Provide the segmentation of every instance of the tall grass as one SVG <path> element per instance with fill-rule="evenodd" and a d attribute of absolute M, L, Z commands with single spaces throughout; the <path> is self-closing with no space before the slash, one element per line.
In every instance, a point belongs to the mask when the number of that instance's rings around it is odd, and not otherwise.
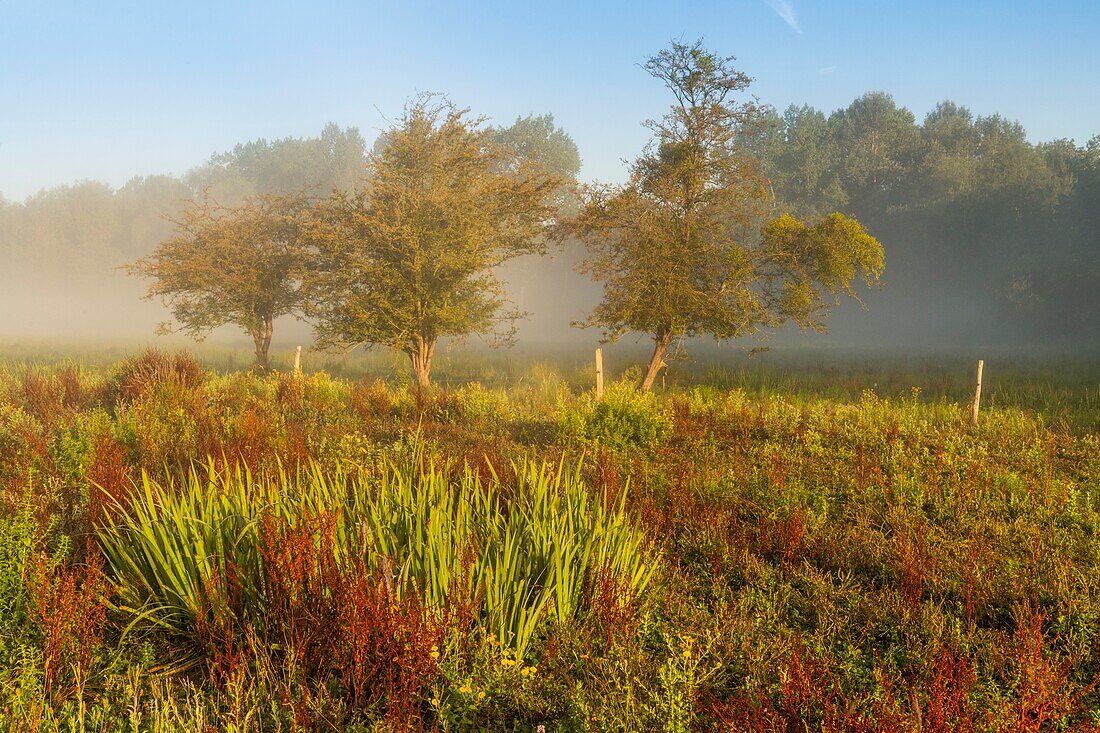
<path fill-rule="evenodd" d="M 314 466 L 293 475 L 257 476 L 244 469 L 193 471 L 181 485 L 161 485 L 146 475 L 128 506 L 118 505 L 115 520 L 99 530 L 99 540 L 116 585 L 121 610 L 130 616 L 132 628 L 158 628 L 168 632 L 198 657 L 202 627 L 228 615 L 239 624 L 261 625 L 275 599 L 266 571 L 262 532 L 267 518 L 300 527 L 321 517 L 331 518 L 332 531 L 314 538 L 342 569 L 361 563 L 383 578 L 397 596 L 413 591 L 431 608 L 470 606 L 476 619 L 522 657 L 541 624 L 548 619 L 570 620 L 585 612 L 587 595 L 599 573 L 613 573 L 636 595 L 645 592 L 659 563 L 625 513 L 626 491 L 616 498 L 592 493 L 581 479 L 580 466 L 528 463 L 514 467 L 514 481 L 506 488 L 496 474 L 486 481 L 469 470 L 458 472 L 412 460 L 407 466 L 390 465 L 358 476 Z"/>
<path fill-rule="evenodd" d="M 981 421 L 967 420 L 973 364 L 851 362 L 833 366 L 766 355 L 733 372 L 676 362 L 665 394 L 638 395 L 629 379 L 611 383 L 602 403 L 590 397 L 592 371 L 506 371 L 455 363 L 487 380 L 416 399 L 408 386 L 309 375 L 200 372 L 188 358 L 150 354 L 104 370 L 0 364 L 0 730 L 537 730 L 658 730 L 1095 731 L 1100 717 L 1100 440 L 1095 370 L 1001 364 L 989 353 Z M 121 612 L 104 613 L 108 581 Z M 166 668 L 201 660 L 188 674 L 163 674 Z M 586 450 L 584 466 L 560 458 Z"/>

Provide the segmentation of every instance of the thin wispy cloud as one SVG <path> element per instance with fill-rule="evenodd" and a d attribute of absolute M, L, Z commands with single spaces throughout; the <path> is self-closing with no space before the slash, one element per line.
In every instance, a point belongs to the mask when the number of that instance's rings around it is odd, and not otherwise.
<path fill-rule="evenodd" d="M 791 29 L 800 34 L 803 32 L 799 25 L 797 15 L 789 0 L 764 0 L 767 4 Z"/>
<path fill-rule="evenodd" d="M 837 68 L 836 64 L 831 66 L 821 68 L 818 73 L 823 76 L 831 75 L 836 72 Z"/>

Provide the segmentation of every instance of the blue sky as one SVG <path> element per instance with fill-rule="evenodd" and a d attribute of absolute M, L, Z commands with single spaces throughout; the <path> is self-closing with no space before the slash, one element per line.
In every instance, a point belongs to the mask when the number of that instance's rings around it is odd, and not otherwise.
<path fill-rule="evenodd" d="M 92 178 L 118 186 L 136 174 L 180 173 L 216 152 L 253 138 L 315 135 L 327 121 L 360 128 L 368 139 L 417 91 L 440 91 L 503 124 L 520 114 L 551 112 L 581 147 L 584 179 L 622 180 L 622 159 L 633 157 L 648 136 L 639 121 L 661 114 L 668 101 L 662 89 L 635 65 L 674 38 L 690 40 L 702 36 L 710 49 L 738 56 L 738 65 L 756 79 L 753 90 L 761 100 L 781 108 L 805 102 L 831 112 L 867 90 L 887 90 L 920 118 L 939 100 L 951 98 L 980 114 L 999 113 L 1023 123 L 1033 141 L 1070 137 L 1082 144 L 1100 129 L 1100 99 L 1094 74 L 1099 63 L 1100 2 L 1081 0 L 1036 2 L 844 0 L 726 0 L 722 2 L 460 2 L 70 3 L 0 0 L 0 195 L 17 201 L 43 187 Z"/>

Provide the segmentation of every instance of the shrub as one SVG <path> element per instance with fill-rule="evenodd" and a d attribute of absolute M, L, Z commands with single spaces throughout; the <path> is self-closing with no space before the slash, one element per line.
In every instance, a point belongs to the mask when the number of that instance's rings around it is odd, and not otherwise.
<path fill-rule="evenodd" d="M 41 531 L 35 519 L 33 506 L 28 493 L 15 513 L 9 516 L 0 516 L 0 678 L 7 676 L 7 671 L 15 667 L 24 648 L 31 643 L 30 607 L 26 586 L 26 579 L 34 554 L 39 548 L 41 540 Z"/>
<path fill-rule="evenodd" d="M 137 463 L 153 470 L 163 470 L 166 466 L 182 470 L 191 464 L 198 452 L 200 441 L 208 440 L 213 433 L 205 395 L 200 391 L 174 378 L 152 383 L 139 397 L 126 404 L 118 418 L 119 436 Z"/>
<path fill-rule="evenodd" d="M 46 453 L 46 445 L 41 424 L 21 408 L 8 404 L 0 404 L 0 486 L 11 486 L 25 482 L 28 470 Z"/>
<path fill-rule="evenodd" d="M 632 381 L 623 380 L 610 385 L 607 389 L 603 400 L 596 400 L 592 395 L 584 395 L 576 405 L 567 405 L 562 408 L 559 419 L 559 431 L 564 439 L 599 445 L 618 450 L 650 447 L 664 440 L 671 431 L 672 421 L 668 411 L 661 405 L 656 394 L 636 390 Z"/>
<path fill-rule="evenodd" d="M 50 560 L 39 554 L 31 565 L 28 580 L 31 614 L 40 639 L 43 663 L 44 692 L 56 699 L 66 697 L 71 692 L 81 696 L 93 662 L 99 651 L 106 619 L 107 583 L 101 572 L 101 562 L 99 556 L 93 556 L 90 563 L 78 565 Z"/>
<path fill-rule="evenodd" d="M 108 379 L 104 389 L 104 401 L 109 410 L 115 411 L 120 407 L 145 395 L 157 385 L 166 382 L 174 382 L 187 389 L 197 387 L 207 376 L 201 364 L 191 354 L 182 351 L 175 354 L 166 354 L 156 349 L 149 349 L 144 352 L 121 363 Z"/>

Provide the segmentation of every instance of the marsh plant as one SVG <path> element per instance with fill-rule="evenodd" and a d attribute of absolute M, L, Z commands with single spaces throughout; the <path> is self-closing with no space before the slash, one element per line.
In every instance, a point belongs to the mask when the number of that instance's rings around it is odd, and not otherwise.
<path fill-rule="evenodd" d="M 473 386 L 422 393 L 369 378 L 355 382 L 322 374 L 214 373 L 184 357 L 147 353 L 107 368 L 0 368 L 0 507 L 0 720 L 8 730 L 516 730 L 953 731 L 1087 731 L 1097 724 L 1099 664 L 1095 628 L 1100 609 L 1095 537 L 1100 530 L 1100 467 L 1090 394 L 1065 387 L 1053 413 L 994 379 L 989 392 L 999 398 L 971 426 L 963 403 L 918 372 L 884 373 L 873 390 L 864 371 L 786 380 L 702 373 L 696 385 L 643 394 L 633 372 L 610 384 L 602 401 L 542 365 L 507 388 Z"/>

